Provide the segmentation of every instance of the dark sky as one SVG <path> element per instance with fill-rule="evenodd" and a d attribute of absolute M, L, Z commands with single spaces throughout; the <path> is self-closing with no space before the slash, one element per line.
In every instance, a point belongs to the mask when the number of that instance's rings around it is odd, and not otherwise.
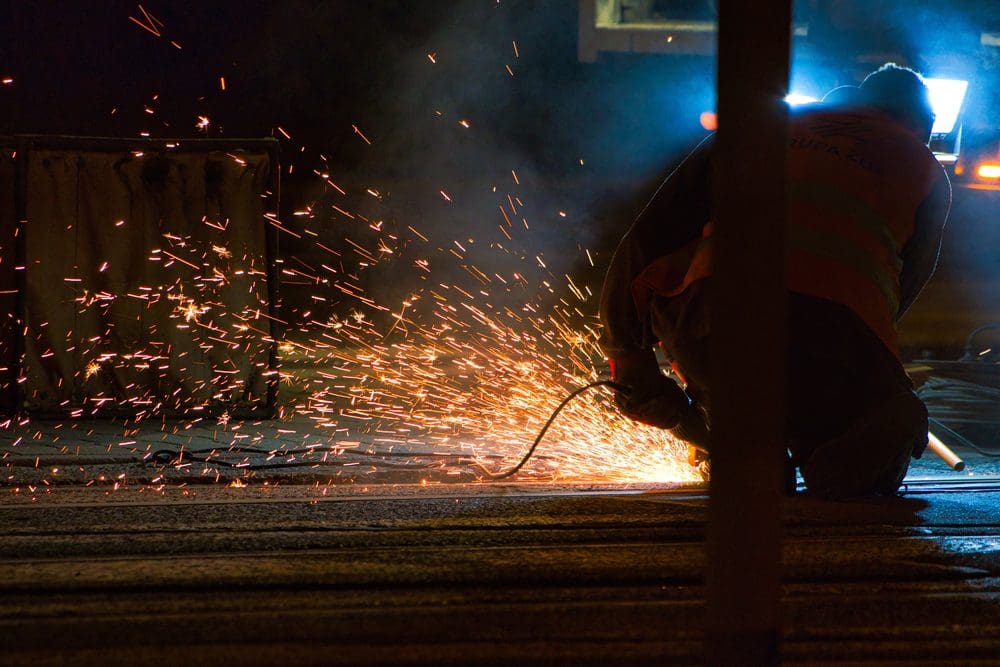
<path fill-rule="evenodd" d="M 9 95 L 13 105 L 3 113 L 5 129 L 16 132 L 133 133 L 143 128 L 155 135 L 188 135 L 194 133 L 196 115 L 207 114 L 229 134 L 268 135 L 276 124 L 303 126 L 303 131 L 321 133 L 374 105 L 401 53 L 432 30 L 440 18 L 422 10 L 446 3 L 365 3 L 365 11 L 356 10 L 357 3 L 267 2 L 156 3 L 142 5 L 163 27 L 151 22 L 135 2 L 106 1 L 98 11 L 88 2 L 13 2 L 3 41 L 5 75 L 16 78 Z M 160 38 L 130 20 L 130 16 L 157 26 Z M 402 4 L 412 5 L 417 22 L 405 20 Z M 222 92 L 219 77 L 226 77 L 226 90 Z M 155 110 L 155 116 L 145 113 L 146 106 Z"/>
<path fill-rule="evenodd" d="M 219 0 L 212 2 L 153 0 L 142 5 L 131 1 L 20 0 L 8 3 L 0 27 L 0 77 L 13 77 L 12 85 L 0 86 L 0 133 L 58 132 L 95 135 L 195 136 L 198 115 L 212 119 L 211 134 L 269 136 L 279 124 L 311 149 L 334 153 L 350 165 L 369 158 L 351 126 L 356 125 L 378 141 L 419 141 L 429 135 L 425 124 L 435 115 L 468 118 L 482 139 L 524 147 L 542 167 L 558 169 L 582 156 L 615 163 L 619 154 L 642 161 L 645 153 L 683 148 L 697 137 L 697 112 L 712 105 L 712 60 L 605 55 L 597 65 L 576 62 L 577 0 L 326 0 Z M 902 55 L 920 67 L 944 52 L 961 50 L 978 41 L 979 27 L 1000 29 L 1000 3 L 993 0 L 871 0 L 837 3 L 801 0 L 795 5 L 801 18 L 820 6 L 837 7 L 822 23 L 813 20 L 809 44 L 795 53 L 830 70 L 867 51 L 872 57 Z M 154 24 L 158 38 L 129 19 Z"/>
<path fill-rule="evenodd" d="M 100 3 L 56 1 L 10 3 L 0 42 L 1 75 L 15 80 L 0 91 L 0 132 L 136 136 L 142 130 L 154 136 L 201 136 L 195 126 L 199 115 L 211 118 L 210 135 L 267 136 L 279 125 L 312 150 L 336 154 L 346 165 L 370 158 L 351 126 L 356 125 L 377 142 L 418 144 L 429 135 L 426 124 L 440 118 L 470 120 L 480 140 L 523 146 L 543 166 L 560 169 L 596 152 L 613 161 L 616 153 L 635 155 L 636 146 L 677 150 L 692 142 L 692 136 L 678 137 L 676 122 L 662 121 L 679 97 L 669 92 L 672 84 L 711 100 L 711 62 L 596 66 L 576 63 L 577 4 L 575 0 L 519 1 L 374 0 L 369 2 L 263 1 L 192 3 L 153 1 L 141 5 L 162 24 L 158 38 L 129 19 L 150 22 L 136 3 L 116 0 Z M 698 131 L 696 114 L 688 117 L 687 135 Z M 673 126 L 673 134 L 648 127 L 650 122 Z"/>

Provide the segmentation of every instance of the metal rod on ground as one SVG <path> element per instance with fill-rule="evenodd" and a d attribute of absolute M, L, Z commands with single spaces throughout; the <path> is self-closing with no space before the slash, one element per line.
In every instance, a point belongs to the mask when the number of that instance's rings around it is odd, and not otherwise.
<path fill-rule="evenodd" d="M 773 665 L 778 663 L 780 572 L 780 509 L 784 447 L 786 302 L 784 284 L 785 175 L 788 107 L 782 101 L 788 86 L 791 32 L 791 0 L 758 3 L 741 0 L 720 0 L 718 38 L 718 123 L 713 170 L 714 261 L 711 291 L 710 391 L 712 416 L 712 461 L 707 544 L 706 658 L 709 665 Z"/>
<path fill-rule="evenodd" d="M 965 462 L 959 457 L 933 433 L 928 432 L 928 449 L 940 458 L 951 468 L 956 471 L 961 471 L 965 469 Z"/>

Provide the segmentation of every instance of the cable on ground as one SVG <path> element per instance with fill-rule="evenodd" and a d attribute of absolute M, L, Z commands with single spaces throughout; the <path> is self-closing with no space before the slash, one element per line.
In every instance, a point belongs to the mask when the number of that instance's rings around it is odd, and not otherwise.
<path fill-rule="evenodd" d="M 620 391 L 627 391 L 627 388 L 610 380 L 599 380 L 583 386 L 570 393 L 556 408 L 543 427 L 527 452 L 515 466 L 506 471 L 498 473 L 491 472 L 480 466 L 488 478 L 495 481 L 507 478 L 517 473 L 530 459 L 549 428 L 562 409 L 578 395 L 592 388 L 603 386 L 607 386 Z"/>
<path fill-rule="evenodd" d="M 176 465 L 186 463 L 205 463 L 239 470 L 261 470 L 300 467 L 314 467 L 318 465 L 346 465 L 346 463 L 327 461 L 302 461 L 255 464 L 228 461 L 212 457 L 218 454 L 231 453 L 258 454 L 268 456 L 289 456 L 305 454 L 314 454 L 334 451 L 338 454 L 348 453 L 378 458 L 393 456 L 412 458 L 429 457 L 458 459 L 460 463 L 472 463 L 478 466 L 487 478 L 495 481 L 513 476 L 529 461 L 549 428 L 563 408 L 581 393 L 596 387 L 607 386 L 617 390 L 626 391 L 625 387 L 610 380 L 598 380 L 578 388 L 569 394 L 555 409 L 538 434 L 528 451 L 515 466 L 503 472 L 495 473 L 488 470 L 479 462 L 461 454 L 418 454 L 398 452 L 375 452 L 353 449 L 337 449 L 302 448 L 281 451 L 277 450 L 271 451 L 239 446 L 176 451 L 163 449 L 152 452 L 150 459 L 158 465 Z M 388 464 L 383 461 L 381 466 L 403 469 L 424 469 L 435 467 L 436 464 Z M 497 454 L 487 458 L 501 458 Z"/>

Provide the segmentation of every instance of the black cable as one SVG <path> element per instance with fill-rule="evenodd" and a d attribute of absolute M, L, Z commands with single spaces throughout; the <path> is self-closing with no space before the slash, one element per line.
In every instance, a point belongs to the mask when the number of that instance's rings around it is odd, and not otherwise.
<path fill-rule="evenodd" d="M 151 457 L 154 462 L 163 465 L 177 465 L 183 463 L 207 463 L 234 469 L 255 470 L 325 465 L 346 465 L 346 463 L 326 461 L 306 461 L 257 464 L 237 463 L 199 455 L 204 454 L 234 452 L 267 455 L 289 456 L 293 455 L 322 452 L 353 453 L 371 457 L 404 456 L 413 458 L 427 456 L 443 458 L 468 458 L 461 454 L 417 454 L 396 452 L 378 453 L 353 449 L 349 450 L 304 448 L 282 452 L 270 451 L 238 446 L 227 448 L 210 448 L 195 450 L 183 450 L 179 452 L 163 449 L 153 452 Z M 619 391 L 627 391 L 627 388 L 610 380 L 598 380 L 578 388 L 569 394 L 555 409 L 538 434 L 528 451 L 514 467 L 501 473 L 494 473 L 487 470 L 479 462 L 470 460 L 481 468 L 486 476 L 492 480 L 504 479 L 514 475 L 528 462 L 549 428 L 563 408 L 578 395 L 589 389 L 601 386 L 607 386 Z M 401 464 L 389 464 L 383 462 L 381 466 L 408 469 L 426 469 L 434 466 L 430 464 L 411 465 Z"/>
<path fill-rule="evenodd" d="M 1000 452 L 991 452 L 980 447 L 967 438 L 948 426 L 939 419 L 931 417 L 928 421 L 935 423 L 956 438 L 965 446 L 975 451 L 981 455 L 991 458 L 1000 458 Z"/>
<path fill-rule="evenodd" d="M 440 459 L 455 458 L 471 458 L 466 454 L 437 452 L 426 452 L 422 453 L 387 451 L 382 452 L 369 450 L 355 449 L 344 449 L 336 447 L 307 447 L 288 450 L 266 450 L 240 446 L 230 446 L 194 449 L 186 449 L 179 451 L 164 449 L 157 450 L 150 455 L 154 461 L 161 464 L 168 464 L 179 455 L 186 461 L 203 462 L 214 462 L 212 455 L 219 455 L 236 453 L 266 456 L 278 456 L 282 457 L 309 454 L 321 454 L 325 453 L 358 455 L 374 458 L 399 457 L 410 458 L 436 458 Z M 483 458 L 503 458 L 503 455 L 484 455 Z M 210 455 L 203 459 L 198 457 L 205 454 Z M 314 461 L 310 463 L 319 463 Z"/>
<path fill-rule="evenodd" d="M 578 395 L 591 388 L 602 386 L 607 386 L 619 391 L 627 391 L 627 388 L 610 380 L 599 380 L 580 387 L 569 394 L 554 411 L 540 431 L 533 444 L 519 462 L 513 468 L 501 473 L 493 473 L 480 466 L 488 478 L 492 480 L 500 480 L 514 475 L 527 463 L 556 417 L 567 404 Z"/>
<path fill-rule="evenodd" d="M 216 458 L 195 456 L 192 452 L 186 451 L 175 452 L 170 450 L 157 450 L 152 457 L 154 462 L 161 465 L 179 465 L 187 463 L 203 463 L 231 469 L 244 470 L 269 470 L 285 468 L 331 466 L 340 466 L 357 465 L 356 461 L 314 461 L 272 462 L 257 464 L 252 464 L 245 462 L 235 462 Z M 419 470 L 438 467 L 434 464 L 411 464 L 389 463 L 383 461 L 379 463 L 380 467 L 410 470 Z M 410 456 L 415 457 L 423 456 L 418 454 Z"/>
<path fill-rule="evenodd" d="M 356 461 L 321 461 L 311 460 L 271 462 L 256 464 L 241 461 L 235 462 L 209 456 L 200 456 L 196 454 L 208 452 L 213 453 L 220 451 L 216 449 L 175 451 L 163 449 L 154 452 L 151 456 L 153 462 L 160 465 L 178 465 L 188 463 L 203 463 L 232 469 L 247 470 L 265 470 L 300 467 L 337 466 L 357 465 Z M 474 459 L 466 455 L 456 454 L 419 454 L 389 453 L 381 454 L 351 450 L 336 450 L 339 453 L 353 453 L 375 458 L 384 458 L 388 456 L 405 456 L 409 458 L 434 457 L 459 459 L 459 463 L 475 463 Z M 417 470 L 439 467 L 437 463 L 408 464 L 392 463 L 381 461 L 379 466 L 389 468 Z M 269 455 L 273 452 L 258 450 L 254 453 Z M 319 450 L 327 452 L 335 450 Z M 315 449 L 310 453 L 317 453 Z"/>
<path fill-rule="evenodd" d="M 932 377 L 916 390 L 916 394 L 926 404 L 931 415 L 944 421 L 968 424 L 997 424 L 997 413 L 1000 406 L 1000 389 L 964 380 L 946 377 L 942 378 Z"/>
<path fill-rule="evenodd" d="M 979 327 L 973 330 L 966 338 L 963 357 L 959 361 L 977 361 L 980 355 L 974 351 L 973 347 L 976 336 L 984 331 L 998 329 L 1000 329 L 1000 323 L 991 323 Z"/>

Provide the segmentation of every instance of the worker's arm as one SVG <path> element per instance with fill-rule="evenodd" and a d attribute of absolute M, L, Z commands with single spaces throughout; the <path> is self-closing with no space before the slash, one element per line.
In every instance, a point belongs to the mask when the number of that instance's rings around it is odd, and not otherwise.
<path fill-rule="evenodd" d="M 603 326 L 600 343 L 608 359 L 612 377 L 622 388 L 615 391 L 615 401 L 624 414 L 634 420 L 662 428 L 673 429 L 698 410 L 690 406 L 688 398 L 675 382 L 661 373 L 653 348 L 655 341 L 647 314 L 641 316 L 633 297 L 632 284 L 636 277 L 653 261 L 699 238 L 710 213 L 710 139 L 706 139 L 668 176 L 636 219 L 620 243 L 612 259 L 601 295 L 600 314 Z"/>
<path fill-rule="evenodd" d="M 652 347 L 655 343 L 648 318 L 640 318 L 632 294 L 632 282 L 654 260 L 678 249 L 700 236 L 704 225 L 708 222 L 711 202 L 710 165 L 709 160 L 712 142 L 710 137 L 702 142 L 663 182 L 622 239 L 613 257 L 603 285 L 599 310 L 602 326 L 601 347 L 609 359 L 629 364 L 629 359 L 647 365 L 654 357 Z"/>
<path fill-rule="evenodd" d="M 900 305 L 897 318 L 901 318 L 915 300 L 934 272 L 939 256 L 944 228 L 951 205 L 951 187 L 947 176 L 942 169 L 929 195 L 921 204 L 917 213 L 913 236 L 901 252 L 903 263 L 900 279 Z"/>

